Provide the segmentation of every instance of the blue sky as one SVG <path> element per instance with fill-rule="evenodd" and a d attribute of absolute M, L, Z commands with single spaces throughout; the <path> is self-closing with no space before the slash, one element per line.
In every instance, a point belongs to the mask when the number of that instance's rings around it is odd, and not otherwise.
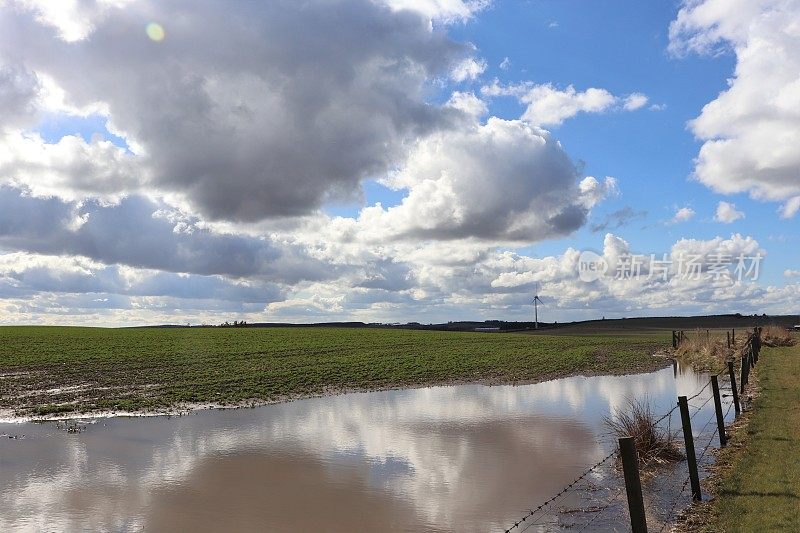
<path fill-rule="evenodd" d="M 797 220 L 776 217 L 776 205 L 750 199 L 747 193 L 721 197 L 692 178 L 693 162 L 702 143 L 696 139 L 686 124 L 699 115 L 702 107 L 724 90 L 736 64 L 733 51 L 716 55 L 690 55 L 678 58 L 670 56 L 668 29 L 679 8 L 681 2 L 568 2 L 547 0 L 499 2 L 467 23 L 454 26 L 450 32 L 458 38 L 475 44 L 488 66 L 481 79 L 472 83 L 474 89 L 495 77 L 505 83 L 525 82 L 551 83 L 561 88 L 572 85 L 579 90 L 600 86 L 616 94 L 641 92 L 649 96 L 650 105 L 664 106 L 664 110 L 651 110 L 635 113 L 580 114 L 553 130 L 572 158 L 583 163 L 586 175 L 613 176 L 619 180 L 620 196 L 606 200 L 592 212 L 592 220 L 601 221 L 609 214 L 629 206 L 638 211 L 647 211 L 646 217 L 624 227 L 624 236 L 638 253 L 664 253 L 680 238 L 710 239 L 735 233 L 757 236 L 770 255 L 764 262 L 764 276 L 769 283 L 782 283 L 784 270 L 800 263 L 800 254 L 789 243 L 797 241 Z M 602 236 L 585 227 L 570 236 L 521 248 L 520 252 L 543 256 L 560 253 L 566 244 L 583 250 L 602 248 Z M 366 204 L 397 205 L 403 195 L 372 182 L 365 183 Z M 712 220 L 719 200 L 733 202 L 747 217 L 727 225 Z M 498 98 L 491 102 L 491 113 L 509 119 L 518 117 L 524 107 L 512 98 Z M 686 224 L 666 224 L 680 207 L 687 206 L 698 212 L 695 219 Z M 330 213 L 354 216 L 360 206 L 331 206 Z M 506 70 L 499 66 L 506 57 L 512 62 Z"/>
<path fill-rule="evenodd" d="M 85 323 L 217 322 L 219 317 L 264 320 L 434 321 L 464 318 L 527 318 L 530 292 L 541 290 L 556 320 L 624 315 L 720 312 L 796 312 L 800 272 L 797 224 L 800 196 L 798 101 L 791 73 L 800 67 L 800 54 L 790 42 L 792 23 L 800 21 L 800 6 L 793 0 L 649 2 L 365 0 L 295 3 L 211 2 L 201 7 L 145 1 L 120 5 L 102 0 L 90 8 L 57 10 L 47 3 L 9 3 L 0 14 L 0 103 L 10 111 L 0 117 L 0 202 L 0 323 Z M 735 284 L 580 281 L 571 250 L 597 252 L 609 264 L 625 253 L 766 253 L 759 280 Z M 154 23 L 164 31 L 147 34 Z"/>

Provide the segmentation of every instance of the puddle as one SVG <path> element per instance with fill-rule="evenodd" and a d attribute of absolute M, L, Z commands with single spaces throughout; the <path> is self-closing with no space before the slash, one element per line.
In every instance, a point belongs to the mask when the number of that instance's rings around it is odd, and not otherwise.
<path fill-rule="evenodd" d="M 706 383 L 706 376 L 668 368 L 654 373 L 625 376 L 573 377 L 524 386 L 465 385 L 340 395 L 248 409 L 203 411 L 180 417 L 108 418 L 82 423 L 0 424 L 0 487 L 0 530 L 237 531 L 503 531 L 614 449 L 602 419 L 628 398 L 648 395 L 657 413 L 669 411 L 679 394 L 691 395 Z M 546 531 L 589 524 L 586 530 L 628 530 L 623 485 L 611 463 L 588 476 L 577 488 L 526 523 L 540 522 L 528 531 Z M 687 474 L 684 463 L 668 469 L 644 486 L 652 522 L 659 525 Z M 708 402 L 695 419 L 702 425 L 713 413 L 713 402 Z M 713 423 L 697 439 L 698 455 L 713 431 Z M 710 387 L 691 404 L 699 406 L 710 396 Z M 673 427 L 680 422 L 677 411 L 672 419 Z M 686 490 L 680 508 L 690 500 Z"/>

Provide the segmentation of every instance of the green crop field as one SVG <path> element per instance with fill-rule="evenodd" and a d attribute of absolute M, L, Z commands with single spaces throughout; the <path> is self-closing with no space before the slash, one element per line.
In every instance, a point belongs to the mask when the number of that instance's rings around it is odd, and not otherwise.
<path fill-rule="evenodd" d="M 197 402 L 224 404 L 273 401 L 332 392 L 460 382 L 510 383 L 532 381 L 576 373 L 616 373 L 651 370 L 666 363 L 651 354 L 668 345 L 668 332 L 637 335 L 590 335 L 560 336 L 442 332 L 389 329 L 305 328 L 184 328 L 111 329 L 52 327 L 0 327 L 0 408 L 20 415 L 105 410 L 156 410 Z"/>

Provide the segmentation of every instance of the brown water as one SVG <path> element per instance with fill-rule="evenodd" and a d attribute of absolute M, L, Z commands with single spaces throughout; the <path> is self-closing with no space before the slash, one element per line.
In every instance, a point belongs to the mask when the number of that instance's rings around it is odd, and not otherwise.
<path fill-rule="evenodd" d="M 18 530 L 45 531 L 367 531 L 501 531 L 521 518 L 525 511 L 550 497 L 612 449 L 601 420 L 628 397 L 648 395 L 659 413 L 673 407 L 677 394 L 691 394 L 705 384 L 705 376 L 666 369 L 655 373 L 626 376 L 574 377 L 526 386 L 452 386 L 341 395 L 249 409 L 205 411 L 181 417 L 117 418 L 82 421 L 83 432 L 72 434 L 53 423 L 0 424 L 0 433 L 14 438 L 0 438 L 0 531 Z M 544 523 L 528 531 L 550 530 L 595 520 L 587 530 L 626 530 L 622 484 L 613 465 L 595 472 L 580 488 L 536 519 Z M 655 517 L 675 491 L 658 489 L 650 500 Z M 590 507 L 610 498 L 616 500 L 601 518 L 594 513 L 564 512 Z M 680 486 L 686 471 L 678 467 L 658 483 Z"/>

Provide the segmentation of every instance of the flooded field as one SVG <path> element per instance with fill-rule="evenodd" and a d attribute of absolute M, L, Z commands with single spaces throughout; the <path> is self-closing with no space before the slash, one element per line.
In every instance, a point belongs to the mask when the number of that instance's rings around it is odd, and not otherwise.
<path fill-rule="evenodd" d="M 180 417 L 114 418 L 65 423 L 0 423 L 1 530 L 214 531 L 502 531 L 614 449 L 602 419 L 629 397 L 649 397 L 657 414 L 671 409 L 679 394 L 691 395 L 707 383 L 705 376 L 671 367 L 653 373 L 623 376 L 573 377 L 524 386 L 450 386 L 340 395 L 247 409 L 204 411 Z M 612 461 L 534 519 L 537 525 L 528 531 L 548 531 L 570 525 L 595 530 L 627 530 L 624 487 Z M 676 498 L 687 473 L 682 462 L 644 483 L 652 524 L 658 524 Z M 713 402 L 706 402 L 696 419 L 704 424 L 713 412 Z M 697 438 L 698 449 L 707 444 L 714 424 Z M 710 387 L 691 403 L 699 407 L 710 396 Z M 683 492 L 681 507 L 689 500 L 688 492 Z M 680 424 L 676 411 L 671 427 Z"/>

